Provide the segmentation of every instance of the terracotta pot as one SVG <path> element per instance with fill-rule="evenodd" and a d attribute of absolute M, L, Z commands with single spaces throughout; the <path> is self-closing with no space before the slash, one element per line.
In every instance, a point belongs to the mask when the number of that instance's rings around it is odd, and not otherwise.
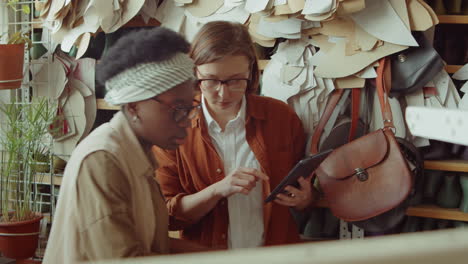
<path fill-rule="evenodd" d="M 38 243 L 39 234 L 40 226 L 40 220 L 44 217 L 40 214 L 36 213 L 37 217 L 31 220 L 16 222 L 0 222 L 0 250 L 3 254 L 6 257 L 14 259 L 27 259 L 33 257 L 35 253 Z"/>
<path fill-rule="evenodd" d="M 0 44 L 0 89 L 16 89 L 21 87 L 23 76 L 24 54 L 24 44 Z"/>

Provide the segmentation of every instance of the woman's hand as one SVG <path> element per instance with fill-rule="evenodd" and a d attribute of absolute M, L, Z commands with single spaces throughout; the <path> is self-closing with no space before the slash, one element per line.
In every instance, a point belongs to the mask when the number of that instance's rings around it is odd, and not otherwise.
<path fill-rule="evenodd" d="M 236 193 L 242 193 L 246 195 L 256 186 L 257 181 L 262 180 L 268 181 L 269 177 L 259 170 L 251 168 L 246 168 L 240 167 L 235 170 L 228 175 L 222 180 L 214 184 L 213 183 L 214 191 L 215 196 L 228 197 Z"/>
<path fill-rule="evenodd" d="M 312 174 L 308 178 L 299 177 L 298 181 L 300 186 L 299 189 L 289 185 L 285 187 L 287 194 L 281 193 L 276 196 L 275 202 L 282 205 L 286 206 L 293 207 L 297 210 L 302 210 L 308 207 L 317 200 L 319 195 L 318 192 L 311 184 Z"/>

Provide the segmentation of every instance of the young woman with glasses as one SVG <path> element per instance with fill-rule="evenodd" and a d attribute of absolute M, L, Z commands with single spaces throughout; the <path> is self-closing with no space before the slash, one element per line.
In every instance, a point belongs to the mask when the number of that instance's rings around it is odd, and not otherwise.
<path fill-rule="evenodd" d="M 105 99 L 108 103 L 121 106 L 121 111 L 117 112 L 110 122 L 101 125 L 80 142 L 71 155 L 64 173 L 64 177 L 51 231 L 48 241 L 43 263 L 68 263 L 95 262 L 101 260 L 205 250 L 208 248 L 186 240 L 169 238 L 168 231 L 169 214 L 158 183 L 154 179 L 154 171 L 157 165 L 150 151 L 153 145 L 166 149 L 175 149 L 182 143 L 187 135 L 186 130 L 198 107 L 192 105 L 194 93 L 194 64 L 188 55 L 190 45 L 178 33 L 162 28 L 155 28 L 131 33 L 119 40 L 102 59 L 97 69 L 97 77 L 105 85 L 107 92 Z"/>
<path fill-rule="evenodd" d="M 299 235 L 296 225 L 289 211 L 290 207 L 301 210 L 307 207 L 315 200 L 316 196 L 309 177 L 300 179 L 298 188 L 287 186 L 288 195 L 279 193 L 275 202 L 265 204 L 263 201 L 273 188 L 287 175 L 289 171 L 304 155 L 306 140 L 304 130 L 299 119 L 293 110 L 284 103 L 274 99 L 255 95 L 259 85 L 259 70 L 253 44 L 246 28 L 240 24 L 219 21 L 206 24 L 195 37 L 190 54 L 195 63 L 197 83 L 202 95 L 197 98 L 201 104 L 200 114 L 193 119 L 185 143 L 174 150 L 166 150 L 156 147 L 153 150 L 160 166 L 156 172 L 157 179 L 167 200 L 167 204 L 171 218 L 170 229 L 182 230 L 182 238 L 199 242 L 209 247 L 230 248 L 241 248 L 299 242 Z"/>

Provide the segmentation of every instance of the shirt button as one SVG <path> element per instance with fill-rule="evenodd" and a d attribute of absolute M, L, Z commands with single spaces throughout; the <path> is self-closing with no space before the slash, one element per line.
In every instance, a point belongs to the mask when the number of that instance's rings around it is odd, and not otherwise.
<path fill-rule="evenodd" d="M 217 171 L 216 172 L 219 174 L 223 171 L 219 168 L 215 170 Z"/>
<path fill-rule="evenodd" d="M 223 201 L 225 200 L 221 201 L 221 205 L 225 205 L 225 201 Z"/>
<path fill-rule="evenodd" d="M 226 239 L 226 234 L 222 234 L 221 238 L 222 236 L 222 239 Z"/>

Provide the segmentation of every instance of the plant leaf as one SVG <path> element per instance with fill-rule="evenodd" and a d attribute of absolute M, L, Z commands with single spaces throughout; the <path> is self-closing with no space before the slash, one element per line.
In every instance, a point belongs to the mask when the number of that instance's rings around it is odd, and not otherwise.
<path fill-rule="evenodd" d="M 30 14 L 31 12 L 29 5 L 22 5 L 22 11 L 26 14 Z"/>

